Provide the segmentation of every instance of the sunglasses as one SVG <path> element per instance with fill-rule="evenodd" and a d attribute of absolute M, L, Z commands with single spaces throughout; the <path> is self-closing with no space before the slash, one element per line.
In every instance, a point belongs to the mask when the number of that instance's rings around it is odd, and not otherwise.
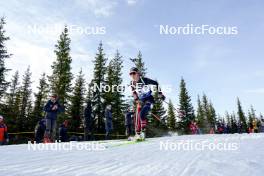
<path fill-rule="evenodd" d="M 135 75 L 136 73 L 137 72 L 132 72 L 128 75 Z"/>

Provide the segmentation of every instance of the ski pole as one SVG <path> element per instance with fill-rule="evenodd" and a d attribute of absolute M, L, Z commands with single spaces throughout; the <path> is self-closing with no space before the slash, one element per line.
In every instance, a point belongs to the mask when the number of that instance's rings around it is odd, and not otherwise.
<path fill-rule="evenodd" d="M 179 113 L 180 112 L 178 108 L 177 110 L 174 106 L 172 106 L 174 110 L 175 110 Z M 168 102 L 164 100 L 163 102 L 164 102 L 168 105 L 170 104 Z"/>
<path fill-rule="evenodd" d="M 157 120 L 161 122 L 161 119 L 156 115 L 152 113 L 151 113 Z"/>
<path fill-rule="evenodd" d="M 165 122 L 160 119 L 160 117 L 152 113 L 150 114 L 152 115 L 161 123 L 165 125 L 166 125 Z"/>

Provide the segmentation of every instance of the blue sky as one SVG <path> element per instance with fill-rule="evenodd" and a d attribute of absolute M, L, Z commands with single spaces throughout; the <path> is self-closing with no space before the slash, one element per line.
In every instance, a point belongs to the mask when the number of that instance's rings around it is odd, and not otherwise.
<path fill-rule="evenodd" d="M 158 79 L 161 84 L 169 84 L 173 85 L 173 91 L 166 95 L 177 105 L 179 82 L 182 76 L 186 81 L 188 89 L 192 97 L 193 103 L 196 107 L 197 94 L 206 93 L 213 103 L 218 113 L 224 114 L 225 110 L 231 111 L 236 110 L 236 96 L 240 97 L 244 110 L 248 109 L 252 103 L 258 113 L 263 111 L 264 85 L 263 53 L 264 29 L 264 19 L 263 2 L 259 0 L 249 1 L 228 0 L 216 1 L 206 0 L 192 1 L 188 0 L 184 1 L 172 0 L 162 1 L 140 0 L 94 0 L 44 1 L 22 0 L 18 1 L 12 0 L 1 0 L 0 5 L 0 16 L 4 15 L 7 21 L 6 30 L 11 39 L 7 44 L 8 49 L 13 55 L 11 59 L 7 60 L 7 66 L 13 69 L 11 73 L 18 69 L 22 74 L 29 64 L 32 70 L 34 83 L 33 88 L 37 85 L 39 76 L 43 72 L 50 73 L 50 66 L 55 57 L 54 46 L 61 32 L 29 33 L 28 26 L 49 27 L 68 25 L 84 26 L 105 26 L 106 35 L 79 35 L 75 33 L 70 34 L 72 40 L 71 51 L 73 72 L 76 73 L 82 68 L 86 75 L 86 79 L 90 82 L 93 67 L 92 63 L 98 44 L 102 39 L 107 57 L 111 58 L 118 48 L 124 60 L 124 82 L 128 83 L 127 71 L 132 65 L 128 58 L 137 56 L 137 50 L 141 50 L 148 69 L 148 77 Z M 236 26 L 238 30 L 238 35 L 159 35 L 159 25 L 182 26 L 187 24 L 218 26 Z"/>

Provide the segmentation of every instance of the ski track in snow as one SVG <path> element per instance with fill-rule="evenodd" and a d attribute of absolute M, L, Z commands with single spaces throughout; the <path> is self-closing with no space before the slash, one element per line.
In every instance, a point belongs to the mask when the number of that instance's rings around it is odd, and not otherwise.
<path fill-rule="evenodd" d="M 196 135 L 176 136 L 147 139 L 147 141 L 134 144 L 122 144 L 127 142 L 120 140 L 99 142 L 108 147 L 102 151 L 80 151 L 76 150 L 68 151 L 54 151 L 50 150 L 40 151 L 29 151 L 27 144 L 4 146 L 0 146 L 0 151 L 2 154 L 0 158 L 0 175 L 13 176 L 23 176 L 27 175 L 34 176 L 51 175 L 70 176 L 113 176 L 117 175 L 124 176 L 187 176 L 191 175 L 208 176 L 262 176 L 264 172 L 264 134 L 235 134 L 231 135 Z M 207 140 L 211 141 L 215 139 L 221 141 L 228 139 L 229 142 L 234 142 L 239 144 L 238 150 L 232 151 L 212 151 L 208 150 L 198 151 L 184 151 L 160 150 L 160 141 L 167 142 L 165 141 L 174 142 L 184 140 L 193 140 L 195 143 Z"/>

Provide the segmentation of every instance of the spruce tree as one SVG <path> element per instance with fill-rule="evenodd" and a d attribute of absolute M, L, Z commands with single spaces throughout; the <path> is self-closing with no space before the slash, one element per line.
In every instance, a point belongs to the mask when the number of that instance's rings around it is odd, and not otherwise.
<path fill-rule="evenodd" d="M 135 64 L 136 69 L 137 67 L 143 77 L 145 77 L 147 72 L 147 70 L 145 66 L 145 64 L 143 60 L 141 51 L 139 51 L 137 57 L 133 59 L 129 59 Z"/>
<path fill-rule="evenodd" d="M 185 134 L 189 134 L 190 133 L 190 129 L 189 126 L 192 120 L 193 121 L 195 119 L 193 106 L 192 106 L 191 102 L 191 98 L 188 93 L 186 86 L 186 84 L 183 78 L 181 80 L 180 87 L 179 104 L 179 110 L 181 114 L 180 113 L 180 117 L 179 115 L 180 120 L 178 123 L 178 129 L 179 129 L 181 133 Z"/>
<path fill-rule="evenodd" d="M 14 107 L 13 105 L 12 111 L 14 112 L 12 112 L 14 116 L 11 116 L 12 119 L 14 119 L 14 128 L 15 132 L 17 132 L 19 128 L 19 124 L 20 120 L 19 115 L 20 117 L 21 103 L 22 98 L 21 95 L 22 90 L 21 86 L 19 86 L 15 94 Z"/>
<path fill-rule="evenodd" d="M 204 115 L 205 123 L 204 133 L 205 132 L 209 132 L 212 128 L 215 129 L 216 121 L 216 113 L 214 108 L 212 102 L 209 101 L 207 96 L 204 94 L 203 93 L 202 102 L 202 107 Z"/>
<path fill-rule="evenodd" d="M 215 127 L 216 125 L 216 120 L 217 116 L 216 118 L 216 112 L 213 106 L 212 102 L 210 102 L 209 105 L 209 113 L 208 122 L 210 123 L 211 127 Z"/>
<path fill-rule="evenodd" d="M 252 105 L 251 104 L 250 109 L 248 112 L 248 120 L 247 125 L 248 123 L 248 128 L 252 123 L 253 125 L 253 119 L 256 119 L 256 114 L 254 109 Z"/>
<path fill-rule="evenodd" d="M 30 70 L 30 67 L 28 67 L 24 75 L 23 74 L 23 79 L 20 92 L 21 99 L 20 104 L 20 108 L 18 120 L 18 130 L 24 130 L 29 128 L 31 126 L 27 126 L 31 123 L 31 121 L 29 114 L 31 113 L 32 108 L 31 101 L 32 101 L 31 96 L 32 92 L 31 85 L 32 84 L 31 77 L 32 74 Z"/>
<path fill-rule="evenodd" d="M 231 127 L 231 119 L 229 113 L 226 111 L 225 115 L 227 123 L 228 126 Z"/>
<path fill-rule="evenodd" d="M 204 94 L 203 93 L 202 101 L 202 105 L 206 121 L 206 123 L 205 130 L 208 134 L 211 128 L 212 128 L 212 123 L 211 125 L 209 121 L 210 117 L 210 112 L 208 99 L 206 95 Z"/>
<path fill-rule="evenodd" d="M 85 96 L 85 91 L 86 91 L 85 87 L 85 83 L 84 76 L 81 69 L 76 79 L 74 88 L 73 89 L 73 93 L 71 98 L 70 113 L 71 117 L 70 124 L 70 129 L 73 131 L 78 131 L 78 130 L 80 126 L 81 118 L 83 115 L 84 106 Z"/>
<path fill-rule="evenodd" d="M 18 91 L 19 87 L 19 73 L 20 72 L 16 71 L 11 80 L 10 89 L 9 87 L 9 92 L 7 94 L 7 102 L 6 102 L 10 110 L 12 111 L 12 108 L 14 105 L 16 93 Z"/>
<path fill-rule="evenodd" d="M 16 97 L 19 96 L 20 98 L 20 91 L 19 93 L 20 88 L 19 81 L 19 73 L 17 70 L 14 75 L 12 77 L 8 93 L 6 95 L 6 100 L 5 105 L 7 106 L 2 106 L 1 111 L 5 117 L 5 120 L 7 124 L 9 124 L 8 128 L 10 132 L 14 132 L 15 128 L 16 130 L 15 124 L 16 126 L 16 119 L 18 118 L 19 110 L 19 103 L 16 102 Z"/>
<path fill-rule="evenodd" d="M 241 103 L 238 97 L 237 100 L 237 105 L 238 109 L 237 114 L 239 119 L 240 125 L 241 123 L 242 132 L 246 132 L 247 131 L 247 127 L 246 118 L 244 112 L 242 108 Z"/>
<path fill-rule="evenodd" d="M 44 73 L 43 73 L 39 81 L 39 84 L 37 88 L 38 88 L 38 92 L 34 94 L 35 98 L 34 105 L 33 109 L 32 116 L 34 120 L 33 119 L 33 124 L 34 124 L 39 120 L 44 117 L 44 113 L 43 108 L 44 107 L 48 97 L 49 87 L 48 83 L 47 82 L 46 74 Z"/>
<path fill-rule="evenodd" d="M 231 132 L 233 133 L 237 133 L 238 131 L 238 126 L 236 116 L 234 112 L 233 112 L 231 116 L 230 115 L 231 121 Z"/>
<path fill-rule="evenodd" d="M 167 125 L 170 130 L 175 130 L 176 126 L 176 115 L 175 113 L 173 104 L 171 100 L 170 99 L 168 105 L 167 120 Z"/>
<path fill-rule="evenodd" d="M 71 66 L 72 60 L 70 54 L 70 43 L 71 41 L 69 37 L 68 28 L 66 27 L 65 26 L 64 30 L 60 36 L 58 41 L 55 47 L 56 60 L 53 63 L 51 67 L 52 69 L 52 74 L 53 75 L 49 76 L 50 85 L 52 93 L 57 94 L 59 98 L 59 102 L 60 102 L 62 106 L 64 106 L 65 110 L 68 111 L 68 103 L 70 99 L 70 93 L 72 90 L 71 85 L 71 81 L 73 78 L 73 76 L 71 72 Z M 64 113 L 60 113 L 59 117 L 59 121 L 62 122 L 64 117 L 65 119 L 65 115 Z"/>
<path fill-rule="evenodd" d="M 197 120 L 197 124 L 199 128 L 200 128 L 202 132 L 207 132 L 207 130 L 205 130 L 206 126 L 206 122 L 204 109 L 202 105 L 202 103 L 200 99 L 200 97 L 198 94 L 197 106 L 198 104 L 197 110 L 197 114 L 196 116 Z"/>
<path fill-rule="evenodd" d="M 251 125 L 253 121 L 253 117 L 250 111 L 248 111 L 248 120 L 247 124 L 249 128 L 250 126 Z"/>
<path fill-rule="evenodd" d="M 27 103 L 26 110 L 26 117 L 25 126 L 25 130 L 32 131 L 33 131 L 36 124 L 37 120 L 33 115 L 32 113 L 33 111 L 33 105 L 32 107 L 33 102 L 31 97 L 30 97 Z"/>
<path fill-rule="evenodd" d="M 104 111 L 105 106 L 104 108 L 105 93 L 104 91 L 99 89 L 101 86 L 105 85 L 105 77 L 107 69 L 106 65 L 107 59 L 104 54 L 102 42 L 100 42 L 96 56 L 94 62 L 94 69 L 93 78 L 91 82 L 92 92 L 92 96 L 91 98 L 92 102 L 93 112 L 97 121 L 97 132 L 101 133 L 104 132 L 104 125 L 103 123 Z"/>
<path fill-rule="evenodd" d="M 256 111 L 253 106 L 252 104 L 250 107 L 250 113 L 253 119 L 257 118 L 256 117 L 256 115 L 255 111 Z"/>
<path fill-rule="evenodd" d="M 152 113 L 153 114 L 159 117 L 162 122 L 161 122 L 158 120 L 152 115 L 151 114 L 151 119 L 153 119 L 153 122 L 152 123 L 155 128 L 165 128 L 164 124 L 165 114 L 166 112 L 163 106 L 163 101 L 159 98 L 159 94 L 158 90 L 155 90 L 153 97 L 154 95 L 154 100 L 155 102 L 154 103 L 151 111 Z"/>
<path fill-rule="evenodd" d="M 87 92 L 86 99 L 87 101 L 92 99 L 92 85 L 90 82 L 87 87 Z"/>
<path fill-rule="evenodd" d="M 9 84 L 10 83 L 6 81 L 6 74 L 9 69 L 6 68 L 5 63 L 5 59 L 11 58 L 9 57 L 12 55 L 8 54 L 8 53 L 6 49 L 6 41 L 10 40 L 9 39 L 9 37 L 6 37 L 5 34 L 4 25 L 6 24 L 5 21 L 4 17 L 3 16 L 0 20 L 0 101 L 6 91 Z"/>
<path fill-rule="evenodd" d="M 114 97 L 114 93 L 112 92 L 115 90 L 112 90 L 112 86 L 114 85 L 114 67 L 113 60 L 111 60 L 108 65 L 107 67 L 106 74 L 105 84 L 110 90 L 109 89 L 106 93 L 105 91 L 105 97 L 104 95 L 105 99 L 104 106 L 106 106 L 108 104 L 113 104 L 112 101 Z"/>
<path fill-rule="evenodd" d="M 106 84 L 110 87 L 112 87 L 110 92 L 106 92 L 106 103 L 104 104 L 112 104 L 112 109 L 113 123 L 115 124 L 115 128 L 114 130 L 119 133 L 123 133 L 125 129 L 124 128 L 124 118 L 123 111 L 125 107 L 125 103 L 123 99 L 124 95 L 123 94 L 123 88 L 119 90 L 114 86 L 120 86 L 123 82 L 122 78 L 122 74 L 123 62 L 122 57 L 117 49 L 115 56 L 114 57 L 109 63 L 107 70 Z"/>

